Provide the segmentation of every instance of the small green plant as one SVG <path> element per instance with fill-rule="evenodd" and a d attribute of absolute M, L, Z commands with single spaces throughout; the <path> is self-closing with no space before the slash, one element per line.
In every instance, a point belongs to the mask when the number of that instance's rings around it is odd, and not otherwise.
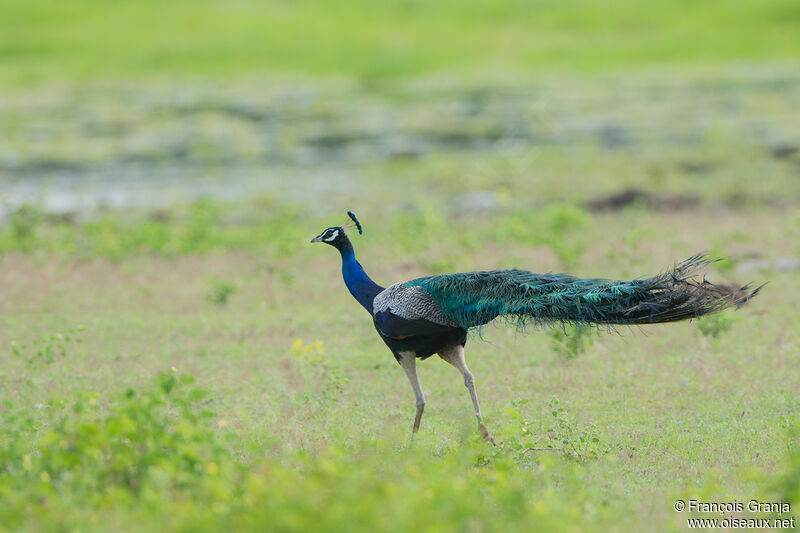
<path fill-rule="evenodd" d="M 736 319 L 731 313 L 724 312 L 705 316 L 697 320 L 697 326 L 702 335 L 708 339 L 717 339 L 724 333 L 732 329 Z"/>
<path fill-rule="evenodd" d="M 796 422 L 787 420 L 786 434 L 786 438 L 788 446 L 788 452 L 786 460 L 785 471 L 777 479 L 773 481 L 773 489 L 777 493 L 778 497 L 791 503 L 793 507 L 800 504 L 800 425 Z"/>
<path fill-rule="evenodd" d="M 567 204 L 552 204 L 540 210 L 519 212 L 513 215 L 501 218 L 492 229 L 498 239 L 509 239 L 526 245 L 545 246 L 551 249 L 558 259 L 562 268 L 568 269 L 576 264 L 587 248 L 589 240 L 586 235 L 586 231 L 591 225 L 591 216 L 581 208 Z"/>
<path fill-rule="evenodd" d="M 531 440 L 533 435 L 530 423 L 522 413 L 521 407 L 530 401 L 522 397 L 513 400 L 503 409 L 503 413 L 509 421 L 497 434 L 497 436 L 503 435 L 502 440 L 502 447 L 510 450 L 515 453 L 518 460 L 527 458 L 524 450 L 532 445 Z"/>
<path fill-rule="evenodd" d="M 216 279 L 211 281 L 211 286 L 207 294 L 207 299 L 212 303 L 219 306 L 222 306 L 227 304 L 230 297 L 236 292 L 237 288 L 236 284 L 233 282 Z"/>
<path fill-rule="evenodd" d="M 304 344 L 301 338 L 297 338 L 292 345 L 291 352 L 294 357 L 303 361 L 309 369 L 315 370 L 319 379 L 323 380 L 322 399 L 332 399 L 339 395 L 343 390 L 344 386 L 349 380 L 341 375 L 340 371 L 326 356 L 326 352 L 322 341 L 318 340 L 311 344 Z"/>
<path fill-rule="evenodd" d="M 592 501 L 577 477 L 556 493 L 542 491 L 549 479 L 535 480 L 526 472 L 518 472 L 511 455 L 495 449 L 483 464 L 489 468 L 470 468 L 479 447 L 466 444 L 444 459 L 423 450 L 398 450 L 373 438 L 359 454 L 350 447 L 331 446 L 312 454 L 300 449 L 287 461 L 275 456 L 276 447 L 251 445 L 245 458 L 230 448 L 240 438 L 218 417 L 207 391 L 194 385 L 192 377 L 172 372 L 160 373 L 152 384 L 110 394 L 78 393 L 73 401 L 0 410 L 0 422 L 6 433 L 0 441 L 0 523 L 5 531 L 107 531 L 107 522 L 136 525 L 136 529 L 167 531 L 286 531 L 363 529 L 382 524 L 376 531 L 396 531 L 396 525 L 436 525 L 439 531 L 462 531 L 467 523 L 477 524 L 477 531 L 523 531 L 538 527 L 560 531 Z M 408 493 L 401 505 L 386 505 L 388 495 Z M 457 505 L 443 507 L 440 502 L 452 497 Z M 545 493 L 530 503 L 532 491 Z M 32 427 L 37 420 L 42 426 L 37 432 Z"/>
<path fill-rule="evenodd" d="M 561 358 L 565 360 L 571 360 L 576 358 L 594 343 L 594 332 L 593 328 L 586 326 L 565 325 L 563 328 L 552 328 L 547 333 L 550 343 L 551 349 Z"/>
<path fill-rule="evenodd" d="M 9 210 L 8 215 L 8 222 L 12 239 L 18 249 L 24 251 L 30 250 L 36 237 L 36 230 L 42 219 L 42 210 L 38 207 L 34 205 L 25 203 Z"/>
<path fill-rule="evenodd" d="M 540 236 L 556 255 L 564 268 L 569 268 L 575 265 L 583 254 L 587 246 L 587 240 L 583 232 L 590 226 L 591 218 L 587 212 L 575 206 L 557 204 L 549 206 L 542 211 L 541 215 L 545 231 Z"/>
<path fill-rule="evenodd" d="M 631 217 L 628 228 L 617 241 L 615 246 L 612 246 L 607 249 L 607 256 L 615 265 L 619 265 L 625 277 L 630 277 L 638 275 L 641 271 L 641 267 L 640 262 L 643 256 L 642 251 L 642 244 L 656 238 L 648 228 L 638 227 L 635 222 L 640 214 Z M 626 212 L 626 216 L 634 214 Z"/>
<path fill-rule="evenodd" d="M 325 349 L 322 341 L 318 340 L 311 344 L 304 344 L 301 338 L 297 338 L 292 345 L 291 352 L 294 357 L 302 359 L 312 365 L 321 363 L 325 361 Z"/>
<path fill-rule="evenodd" d="M 191 205 L 188 220 L 181 237 L 181 246 L 184 251 L 206 251 L 213 247 L 218 236 L 216 234 L 219 226 L 221 213 L 221 207 L 211 199 L 203 198 L 196 201 Z"/>
<path fill-rule="evenodd" d="M 504 439 L 502 447 L 514 453 L 518 461 L 526 460 L 537 452 L 558 452 L 568 459 L 583 462 L 594 459 L 610 451 L 610 446 L 602 446 L 596 425 L 582 426 L 572 419 L 560 404 L 558 399 L 554 397 L 547 403 L 544 418 L 546 422 L 542 425 L 543 431 L 536 431 L 534 425 L 523 416 L 520 407 L 528 403 L 528 399 L 514 399 L 503 411 L 513 422 L 505 427 L 503 432 L 509 434 L 509 438 Z"/>
<path fill-rule="evenodd" d="M 16 341 L 11 341 L 11 352 L 16 356 L 25 359 L 28 364 L 39 362 L 50 364 L 59 359 L 67 358 L 69 346 L 77 344 L 81 342 L 81 336 L 84 331 L 83 326 L 77 326 L 68 329 L 65 333 L 57 333 L 40 338 L 33 341 L 29 344 L 20 343 Z"/>
<path fill-rule="evenodd" d="M 41 220 L 41 210 L 29 204 L 24 204 L 9 213 L 9 220 L 14 236 L 20 241 L 28 240 L 33 237 L 37 223 Z"/>
<path fill-rule="evenodd" d="M 560 449 L 564 456 L 577 461 L 585 461 L 597 458 L 601 454 L 606 453 L 610 450 L 601 446 L 596 425 L 592 424 L 588 426 L 579 426 L 577 422 L 573 420 L 559 403 L 558 398 L 554 397 L 547 404 L 548 412 L 552 418 L 550 426 L 547 430 L 547 435 L 551 446 Z"/>
<path fill-rule="evenodd" d="M 159 374 L 153 386 L 140 390 L 131 389 L 104 400 L 99 394 L 81 393 L 69 408 L 52 402 L 43 407 L 46 419 L 46 428 L 34 435 L 17 432 L 0 444 L 0 494 L 10 507 L 0 504 L 0 515 L 7 526 L 17 515 L 14 510 L 34 506 L 41 502 L 58 508 L 74 500 L 99 507 L 122 506 L 137 501 L 156 503 L 178 490 L 189 496 L 196 494 L 224 494 L 228 489 L 216 479 L 223 468 L 234 468 L 224 441 L 219 440 L 210 422 L 214 414 L 202 407 L 207 400 L 206 390 L 192 386 L 193 377 L 172 371 Z M 15 417 L 4 417 L 4 425 L 15 422 Z"/>

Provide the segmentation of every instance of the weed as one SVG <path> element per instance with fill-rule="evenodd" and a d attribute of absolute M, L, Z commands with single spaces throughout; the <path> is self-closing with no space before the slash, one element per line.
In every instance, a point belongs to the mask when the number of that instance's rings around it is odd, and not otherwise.
<path fill-rule="evenodd" d="M 582 426 L 578 425 L 559 404 L 559 400 L 554 396 L 547 404 L 548 410 L 552 418 L 550 426 L 547 430 L 547 434 L 553 447 L 559 447 L 566 457 L 579 461 L 584 461 L 597 458 L 600 454 L 607 453 L 610 448 L 601 446 L 596 425 Z"/>
<path fill-rule="evenodd" d="M 704 337 L 708 339 L 717 339 L 724 333 L 730 331 L 738 318 L 729 312 L 720 313 L 703 316 L 697 320 L 697 328 Z"/>
<path fill-rule="evenodd" d="M 544 232 L 540 235 L 544 243 L 550 247 L 558 258 L 563 268 L 570 268 L 577 263 L 587 247 L 588 242 L 583 232 L 589 227 L 591 220 L 589 214 L 579 208 L 570 205 L 560 204 L 554 204 L 545 208 L 541 215 L 544 222 Z"/>
<path fill-rule="evenodd" d="M 157 217 L 148 217 L 136 212 L 109 214 L 74 224 L 40 216 L 40 210 L 32 206 L 24 206 L 10 213 L 9 224 L 0 227 L 0 255 L 9 252 L 39 252 L 73 256 L 85 259 L 103 257 L 118 261 L 130 256 L 153 255 L 168 257 L 189 254 L 203 254 L 216 250 L 252 250 L 260 252 L 266 249 L 274 255 L 282 257 L 296 254 L 300 246 L 307 240 L 303 225 L 298 224 L 299 214 L 288 208 L 273 209 L 266 213 L 252 212 L 244 216 L 236 209 L 236 223 L 227 223 L 224 218 L 234 214 L 231 208 L 208 200 L 200 200 L 187 206 L 176 206 Z"/>
<path fill-rule="evenodd" d="M 497 239 L 509 239 L 526 245 L 543 246 L 550 248 L 559 260 L 561 267 L 566 269 L 575 265 L 588 247 L 588 240 L 585 233 L 590 226 L 591 218 L 589 214 L 578 207 L 567 204 L 552 204 L 542 209 L 534 211 L 527 210 L 501 219 L 497 225 L 493 228 Z"/>
<path fill-rule="evenodd" d="M 777 494 L 778 498 L 791 503 L 793 510 L 800 502 L 800 425 L 796 422 L 786 429 L 787 441 L 789 444 L 785 470 L 772 485 Z"/>
<path fill-rule="evenodd" d="M 215 202 L 209 199 L 201 199 L 191 204 L 188 220 L 180 237 L 180 246 L 182 251 L 206 251 L 213 247 L 216 239 L 216 230 L 220 222 L 220 215 L 221 207 Z"/>
<path fill-rule="evenodd" d="M 167 372 L 157 377 L 153 386 L 141 391 L 129 389 L 103 406 L 98 394 L 80 394 L 67 410 L 54 403 L 47 405 L 46 429 L 29 441 L 28 432 L 16 432 L 18 423 L 28 423 L 25 416 L 4 416 L 4 428 L 15 428 L 15 433 L 0 443 L 0 494 L 5 502 L 0 505 L 0 522 L 8 525 L 21 518 L 19 513 L 40 504 L 51 506 L 56 514 L 64 513 L 74 500 L 90 506 L 126 506 L 136 501 L 158 503 L 175 491 L 188 495 L 218 491 L 223 494 L 229 490 L 226 485 L 214 483 L 221 469 L 232 467 L 227 449 L 214 435 L 208 422 L 213 414 L 202 407 L 207 399 L 206 390 L 192 386 L 193 376 Z"/>
<path fill-rule="evenodd" d="M 350 381 L 347 378 L 342 376 L 340 370 L 334 365 L 330 359 L 326 357 L 326 352 L 322 341 L 318 340 L 311 344 L 304 344 L 302 340 L 298 338 L 294 342 L 291 349 L 292 355 L 304 362 L 306 368 L 315 373 L 318 379 L 323 382 L 320 399 L 321 401 L 338 398 L 341 394 L 345 385 Z"/>
<path fill-rule="evenodd" d="M 591 495 L 569 476 L 557 494 L 544 489 L 546 480 L 538 481 L 514 468 L 513 460 L 503 454 L 493 454 L 490 468 L 472 468 L 469 464 L 479 449 L 467 445 L 444 459 L 411 450 L 397 451 L 372 441 L 360 455 L 333 446 L 317 455 L 296 452 L 288 463 L 275 457 L 270 449 L 253 447 L 248 461 L 240 460 L 227 444 L 230 431 L 213 427 L 214 414 L 206 389 L 195 386 L 192 376 L 168 372 L 159 374 L 151 385 L 107 397 L 83 393 L 67 406 L 52 402 L 42 410 L 44 430 L 33 436 L 29 428 L 34 417 L 31 408 L 0 412 L 5 438 L 0 441 L 0 524 L 12 530 L 108 530 L 113 523 L 136 524 L 137 529 L 175 531 L 341 531 L 353 528 L 386 531 L 429 529 L 448 531 L 471 529 L 468 524 L 480 531 L 528 531 L 535 525 L 556 531 L 575 521 Z M 530 490 L 541 491 L 542 497 L 531 498 Z M 606 519 L 593 513 L 593 524 Z"/>
<path fill-rule="evenodd" d="M 237 285 L 233 282 L 217 279 L 211 281 L 211 286 L 208 291 L 206 296 L 207 300 L 216 305 L 220 306 L 227 305 L 229 298 L 237 291 Z"/>
<path fill-rule="evenodd" d="M 621 238 L 615 239 L 615 244 L 608 248 L 607 254 L 614 264 L 619 265 L 620 270 L 627 276 L 632 276 L 638 267 L 642 257 L 642 245 L 650 240 L 658 238 L 649 229 L 636 226 L 637 216 L 641 218 L 641 213 L 634 214 L 627 210 L 624 212 L 625 220 L 628 224 L 628 229 L 622 234 Z"/>
<path fill-rule="evenodd" d="M 8 221 L 11 234 L 12 240 L 20 250 L 25 251 L 31 250 L 36 239 L 36 230 L 43 217 L 43 212 L 41 208 L 32 204 L 26 203 L 9 210 L 8 215 Z"/>
<path fill-rule="evenodd" d="M 551 348 L 559 357 L 565 360 L 571 360 L 576 358 L 594 343 L 595 329 L 587 326 L 566 325 L 562 328 L 551 328 L 547 333 Z"/>
<path fill-rule="evenodd" d="M 41 209 L 29 204 L 23 204 L 9 213 L 9 220 L 14 237 L 21 242 L 30 239 L 34 236 L 35 228 L 37 224 L 41 219 L 42 213 Z"/>
<path fill-rule="evenodd" d="M 514 421 L 502 431 L 508 435 L 502 445 L 513 452 L 518 461 L 528 459 L 533 452 L 558 452 L 566 458 L 580 462 L 589 461 L 609 452 L 611 447 L 601 444 L 597 427 L 593 424 L 587 426 L 579 425 L 559 404 L 559 400 L 554 397 L 549 401 L 543 414 L 544 419 L 551 419 L 543 427 L 543 434 L 533 430 L 535 426 L 522 415 L 520 407 L 528 403 L 527 399 L 515 399 L 504 409 L 503 413 Z"/>
<path fill-rule="evenodd" d="M 304 344 L 301 338 L 297 338 L 292 345 L 291 352 L 294 357 L 299 358 L 312 365 L 316 365 L 325 362 L 325 349 L 322 341 L 318 340 L 311 344 Z"/>
<path fill-rule="evenodd" d="M 11 346 L 11 352 L 16 356 L 25 359 L 28 364 L 39 362 L 50 364 L 59 359 L 67 358 L 69 346 L 80 343 L 82 339 L 81 336 L 84 331 L 83 326 L 77 326 L 68 329 L 66 333 L 57 333 L 36 339 L 29 344 L 20 343 L 16 341 L 12 341 Z"/>

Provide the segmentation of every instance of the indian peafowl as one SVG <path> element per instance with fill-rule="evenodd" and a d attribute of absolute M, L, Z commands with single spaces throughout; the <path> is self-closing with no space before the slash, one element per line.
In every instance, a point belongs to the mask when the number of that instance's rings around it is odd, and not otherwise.
<path fill-rule="evenodd" d="M 633 325 L 673 322 L 717 312 L 732 306 L 741 306 L 758 293 L 761 287 L 719 285 L 694 278 L 697 269 L 714 261 L 700 254 L 677 264 L 668 272 L 652 277 L 626 281 L 578 278 L 565 274 L 539 274 L 516 269 L 433 275 L 395 284 L 385 288 L 373 282 L 356 259 L 353 247 L 342 226 L 332 226 L 310 241 L 327 243 L 341 252 L 343 280 L 352 295 L 372 316 L 375 328 L 407 375 L 416 399 L 416 411 L 412 434 L 418 431 L 426 401 L 416 371 L 416 358 L 424 359 L 436 354 L 460 371 L 470 395 L 481 435 L 485 440 L 494 444 L 493 438 L 482 421 L 474 379 L 465 362 L 464 351 L 468 329 L 482 326 L 500 316 L 521 327 L 531 322 L 537 325 L 574 323 L 580 325 Z M 348 211 L 353 226 L 362 234 L 362 227 L 354 215 Z"/>

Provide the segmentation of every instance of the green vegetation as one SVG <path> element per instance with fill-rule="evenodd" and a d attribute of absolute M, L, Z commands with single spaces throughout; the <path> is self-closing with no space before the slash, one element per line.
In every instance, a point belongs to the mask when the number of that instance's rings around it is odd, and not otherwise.
<path fill-rule="evenodd" d="M 239 446 L 240 435 L 215 413 L 208 392 L 194 385 L 191 376 L 168 372 L 159 375 L 154 385 L 106 399 L 86 394 L 68 406 L 51 402 L 38 413 L 28 408 L 2 415 L 2 422 L 12 432 L 0 448 L 0 496 L 0 517 L 4 527 L 27 529 L 34 517 L 42 529 L 69 530 L 79 523 L 83 529 L 102 531 L 112 526 L 127 528 L 126 520 L 136 517 L 138 529 L 212 531 L 230 528 L 237 531 L 294 531 L 303 530 L 340 531 L 367 526 L 380 531 L 440 528 L 523 531 L 533 526 L 561 527 L 569 520 L 584 520 L 583 514 L 590 511 L 593 521 L 618 526 L 577 482 L 578 471 L 570 465 L 499 450 L 489 455 L 474 443 L 465 443 L 438 458 L 409 447 L 363 447 L 352 462 L 353 447 L 330 449 L 318 457 L 295 453 L 289 462 L 276 460 L 262 445 L 250 445 L 244 461 L 224 443 Z M 543 500 L 530 498 L 531 480 L 519 471 L 549 467 L 573 480 Z M 572 429 L 562 421 L 560 407 L 553 415 L 565 447 Z M 34 437 L 36 452 L 29 450 L 32 424 L 42 424 L 46 428 Z"/>
<path fill-rule="evenodd" d="M 547 332 L 550 341 L 551 349 L 565 359 L 573 359 L 577 357 L 593 344 L 595 331 L 589 327 L 581 327 L 569 325 L 564 325 L 563 328 L 554 327 Z"/>
<path fill-rule="evenodd" d="M 80 343 L 83 326 L 78 326 L 69 328 L 66 333 L 57 333 L 33 340 L 30 345 L 17 343 L 16 341 L 12 341 L 11 346 L 11 353 L 16 356 L 25 360 L 30 364 L 41 362 L 48 364 L 52 363 L 59 359 L 67 357 L 67 350 L 70 345 L 74 345 Z"/>
<path fill-rule="evenodd" d="M 735 327 L 714 325 L 711 343 L 690 323 L 604 333 L 590 330 L 521 335 L 502 327 L 484 329 L 485 342 L 472 337 L 466 351 L 480 391 L 485 418 L 499 445 L 492 449 L 479 440 L 460 376 L 435 358 L 421 363 L 420 372 L 429 402 L 421 432 L 409 443 L 413 398 L 403 375 L 341 283 L 336 253 L 306 241 L 338 217 L 307 218 L 282 209 L 265 213 L 246 204 L 214 204 L 205 200 L 158 215 L 120 213 L 78 224 L 42 218 L 25 238 L 28 245 L 4 248 L 0 340 L 4 363 L 0 373 L 3 435 L 0 441 L 0 521 L 7 530 L 101 530 L 141 528 L 171 531 L 346 529 L 497 530 L 628 530 L 648 524 L 679 531 L 685 522 L 670 507 L 677 497 L 785 499 L 796 503 L 798 375 L 786 369 L 797 349 L 796 272 L 764 270 L 743 276 L 723 264 L 725 276 L 712 270 L 708 277 L 772 282 L 760 296 L 736 314 Z M 734 213 L 729 216 L 636 211 L 636 229 L 643 237 L 623 266 L 609 250 L 621 249 L 629 219 L 613 214 L 596 214 L 564 206 L 536 212 L 487 213 L 472 217 L 468 236 L 458 216 L 424 208 L 410 231 L 424 236 L 414 251 L 400 222 L 415 216 L 382 217 L 368 209 L 359 212 L 366 235 L 354 238 L 361 262 L 378 281 L 387 283 L 424 274 L 438 257 L 447 259 L 447 269 L 470 270 L 512 264 L 544 271 L 561 268 L 558 252 L 509 230 L 523 220 L 534 227 L 563 227 L 563 238 L 585 241 L 575 274 L 612 276 L 649 274 L 714 240 L 724 250 L 732 244 L 770 256 L 786 253 L 785 234 L 768 228 L 791 227 L 796 213 L 783 211 Z M 209 279 L 238 289 L 224 306 L 209 303 Z M 487 246 L 503 250 L 502 258 L 486 255 Z M 590 221 L 576 226 L 559 223 L 563 218 Z M 17 237 L 5 226 L 6 246 Z"/>
<path fill-rule="evenodd" d="M 224 305 L 228 303 L 228 299 L 235 293 L 237 288 L 235 283 L 216 279 L 211 282 L 211 287 L 207 295 L 209 301 L 217 305 Z"/>
<path fill-rule="evenodd" d="M 734 2 L 649 0 L 632 5 L 620 2 L 479 0 L 434 3 L 415 1 L 368 2 L 363 0 L 283 2 L 152 0 L 135 2 L 79 1 L 54 4 L 40 0 L 4 0 L 0 20 L 0 60 L 3 64 L 2 83 L 40 83 L 70 80 L 138 79 L 144 77 L 188 78 L 291 75 L 320 76 L 368 81 L 437 73 L 460 76 L 528 76 L 532 70 L 569 71 L 633 67 L 657 64 L 710 64 L 728 61 L 795 60 L 800 52 L 797 30 L 800 19 L 800 8 L 794 0 L 739 0 Z"/>
<path fill-rule="evenodd" d="M 701 318 L 698 322 L 698 328 L 702 335 L 708 338 L 716 339 L 732 328 L 734 323 L 736 320 L 732 314 L 727 312 Z"/>

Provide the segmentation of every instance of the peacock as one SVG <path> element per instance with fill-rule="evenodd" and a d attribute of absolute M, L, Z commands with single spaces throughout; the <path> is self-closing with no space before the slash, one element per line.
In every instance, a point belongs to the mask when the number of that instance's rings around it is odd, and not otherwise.
<path fill-rule="evenodd" d="M 394 284 L 384 288 L 371 279 L 356 258 L 353 246 L 345 231 L 345 226 L 363 233 L 362 226 L 354 214 L 348 210 L 349 221 L 346 225 L 329 227 L 310 241 L 329 244 L 341 253 L 343 280 L 353 297 L 371 314 L 376 330 L 405 372 L 415 395 L 416 411 L 411 436 L 418 431 L 426 402 L 416 369 L 416 359 L 426 359 L 436 353 L 460 372 L 470 396 L 481 436 L 494 445 L 494 439 L 482 420 L 474 378 L 466 364 L 464 352 L 468 330 L 481 327 L 500 317 L 521 328 L 531 323 L 538 326 L 574 324 L 581 326 L 598 325 L 610 326 L 664 323 L 690 319 L 717 312 L 733 306 L 740 307 L 758 293 L 761 287 L 715 284 L 696 278 L 697 270 L 715 261 L 701 253 L 674 265 L 672 269 L 653 277 L 624 281 L 601 279 L 584 279 L 565 274 L 538 274 L 518 269 L 485 271 L 432 275 Z"/>

